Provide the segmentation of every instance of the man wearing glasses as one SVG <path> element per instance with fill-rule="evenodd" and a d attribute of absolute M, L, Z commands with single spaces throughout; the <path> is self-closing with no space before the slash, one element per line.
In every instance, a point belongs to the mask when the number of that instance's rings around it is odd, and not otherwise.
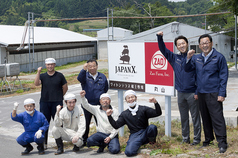
<path fill-rule="evenodd" d="M 187 63 L 185 66 L 185 71 L 191 71 L 196 70 L 197 77 L 196 82 L 197 80 L 197 86 L 199 106 L 201 113 L 202 120 L 204 129 L 205 139 L 203 143 L 203 147 L 213 144 L 214 136 L 213 131 L 214 129 L 215 135 L 217 140 L 220 153 L 226 152 L 227 148 L 227 140 L 226 127 L 225 120 L 223 114 L 223 102 L 226 96 L 226 89 L 228 77 L 228 69 L 226 60 L 224 56 L 216 50 L 217 49 L 212 48 L 213 44 L 211 35 L 205 34 L 200 36 L 198 40 L 199 44 L 199 48 L 202 50 L 202 54 L 196 55 L 192 52 L 187 54 Z"/>

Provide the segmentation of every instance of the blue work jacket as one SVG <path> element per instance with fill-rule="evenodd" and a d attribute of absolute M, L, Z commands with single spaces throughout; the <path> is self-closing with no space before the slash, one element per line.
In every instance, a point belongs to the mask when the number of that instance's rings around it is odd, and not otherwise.
<path fill-rule="evenodd" d="M 196 91 L 197 87 L 195 83 L 196 79 L 196 75 L 195 70 L 188 72 L 187 73 L 184 69 L 184 65 L 185 67 L 187 57 L 187 53 L 174 54 L 174 53 L 167 49 L 164 43 L 163 38 L 161 35 L 157 35 L 158 42 L 159 48 L 161 52 L 165 57 L 173 68 L 173 69 L 175 73 L 175 89 L 177 89 L 177 91 L 185 93 L 196 93 Z"/>
<path fill-rule="evenodd" d="M 191 71 L 196 70 L 197 78 L 197 83 L 198 87 L 197 91 L 200 93 L 211 93 L 218 92 L 218 96 L 226 97 L 226 91 L 228 76 L 228 69 L 226 60 L 224 56 L 215 49 L 213 48 L 212 54 L 211 55 L 204 64 L 204 58 L 202 55 L 202 53 L 197 55 L 192 56 L 192 57 L 187 63 L 185 66 L 185 71 Z"/>
<path fill-rule="evenodd" d="M 107 93 L 108 89 L 108 83 L 107 79 L 105 75 L 99 72 L 98 71 L 98 75 L 94 81 L 94 78 L 88 72 L 83 69 L 82 69 L 79 74 L 77 78 L 80 83 L 81 83 L 82 89 L 86 91 L 86 95 L 85 96 L 90 104 L 95 105 L 100 105 L 99 99 L 100 101 L 100 95 L 103 93 Z"/>

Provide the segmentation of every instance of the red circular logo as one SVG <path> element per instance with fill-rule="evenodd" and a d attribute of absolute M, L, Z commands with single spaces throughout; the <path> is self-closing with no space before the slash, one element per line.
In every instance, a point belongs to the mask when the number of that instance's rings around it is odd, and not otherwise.
<path fill-rule="evenodd" d="M 165 66 L 166 62 L 166 58 L 162 55 L 160 54 L 156 54 L 152 57 L 152 61 L 151 61 L 153 66 L 157 69 L 161 69 Z"/>

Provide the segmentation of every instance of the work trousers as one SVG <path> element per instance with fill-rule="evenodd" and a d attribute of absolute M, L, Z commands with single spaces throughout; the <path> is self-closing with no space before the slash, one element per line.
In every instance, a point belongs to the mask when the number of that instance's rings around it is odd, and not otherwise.
<path fill-rule="evenodd" d="M 227 148 L 227 140 L 226 127 L 225 120 L 223 114 L 223 103 L 218 101 L 217 102 L 218 97 L 218 93 L 198 93 L 199 107 L 200 108 L 203 125 L 204 132 L 205 136 L 205 140 L 203 143 L 204 146 L 209 144 L 210 142 L 214 140 L 213 130 L 214 130 L 216 138 L 218 142 L 218 147 L 221 148 L 219 147 Z"/>
<path fill-rule="evenodd" d="M 139 131 L 130 135 L 129 138 L 128 142 L 127 140 L 127 145 L 125 149 L 125 153 L 127 156 L 131 156 L 136 155 L 141 145 L 143 145 L 149 143 L 149 138 L 154 138 L 156 137 L 158 132 L 157 131 L 157 126 L 153 125 L 149 125 L 146 129 L 142 129 Z"/>
<path fill-rule="evenodd" d="M 56 127 L 55 125 L 52 129 L 52 134 L 55 139 L 61 138 L 63 140 L 72 142 L 73 137 L 77 134 L 76 131 L 70 129 L 66 129 L 61 127 Z M 78 147 L 79 147 L 83 145 L 83 142 L 82 138 L 78 138 L 80 139 L 75 143 L 72 143 Z"/>
<path fill-rule="evenodd" d="M 63 101 L 55 102 L 46 102 L 40 101 L 40 112 L 42 112 L 46 118 L 50 126 L 51 116 L 54 121 L 54 117 L 56 112 L 56 107 L 59 105 L 63 106 Z M 45 139 L 44 143 L 47 144 L 48 138 L 48 131 L 49 130 L 45 131 Z"/>
<path fill-rule="evenodd" d="M 24 146 L 28 144 L 29 143 L 35 142 L 35 143 L 39 144 L 44 142 L 44 133 L 41 134 L 43 135 L 39 138 L 40 139 L 36 138 L 35 133 L 37 132 L 25 132 L 21 134 L 16 140 L 20 145 Z"/>
<path fill-rule="evenodd" d="M 103 146 L 105 145 L 104 140 L 104 139 L 110 135 L 111 134 L 100 133 L 102 132 L 98 132 L 90 136 L 87 140 L 87 145 L 88 147 L 93 146 Z M 117 135 L 112 139 L 111 140 L 108 144 L 105 144 L 109 146 L 108 147 L 109 151 L 113 154 L 116 154 L 120 152 L 120 146 L 119 142 L 118 135 Z"/>
<path fill-rule="evenodd" d="M 200 143 L 201 139 L 201 124 L 199 108 L 198 102 L 199 101 L 194 99 L 194 93 L 188 93 L 178 92 L 178 98 L 177 96 L 178 101 L 178 105 L 180 114 L 182 130 L 182 134 L 183 142 L 190 142 L 190 135 L 189 116 L 189 110 L 191 115 L 194 129 L 194 135 L 193 142 L 198 143 Z"/>

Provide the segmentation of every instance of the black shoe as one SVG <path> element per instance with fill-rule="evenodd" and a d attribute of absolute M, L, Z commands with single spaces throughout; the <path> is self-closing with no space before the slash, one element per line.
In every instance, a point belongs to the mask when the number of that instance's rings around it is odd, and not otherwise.
<path fill-rule="evenodd" d="M 101 153 L 105 150 L 103 149 L 108 145 L 104 143 L 102 146 L 99 146 L 99 150 L 98 148 L 97 153 Z"/>
<path fill-rule="evenodd" d="M 73 150 L 75 152 L 79 151 L 79 146 L 78 148 L 75 144 Z"/>
<path fill-rule="evenodd" d="M 82 147 L 87 146 L 86 142 L 84 142 L 82 146 Z"/>
<path fill-rule="evenodd" d="M 203 147 L 208 147 L 206 146 L 214 145 L 214 143 L 212 141 L 208 143 L 204 143 L 203 141 Z"/>
<path fill-rule="evenodd" d="M 57 145 L 58 149 L 55 153 L 55 155 L 58 155 L 63 153 L 64 152 L 63 147 L 64 146 L 63 142 L 61 138 L 59 138 L 55 140 Z"/>
<path fill-rule="evenodd" d="M 37 148 L 38 150 L 38 154 L 41 155 L 45 154 L 44 150 L 44 146 L 43 143 L 38 143 L 37 146 L 38 144 Z"/>
<path fill-rule="evenodd" d="M 179 144 L 184 144 L 185 143 L 190 144 L 190 140 L 184 140 Z"/>
<path fill-rule="evenodd" d="M 227 149 L 222 147 L 220 148 L 219 149 L 220 154 L 221 153 L 225 153 Z"/>
<path fill-rule="evenodd" d="M 28 144 L 25 146 L 26 148 L 24 152 L 21 152 L 21 155 L 26 155 L 30 153 L 33 149 L 33 146 L 30 144 Z"/>
<path fill-rule="evenodd" d="M 189 145 L 194 146 L 195 146 L 199 144 L 201 142 L 194 142 Z"/>

